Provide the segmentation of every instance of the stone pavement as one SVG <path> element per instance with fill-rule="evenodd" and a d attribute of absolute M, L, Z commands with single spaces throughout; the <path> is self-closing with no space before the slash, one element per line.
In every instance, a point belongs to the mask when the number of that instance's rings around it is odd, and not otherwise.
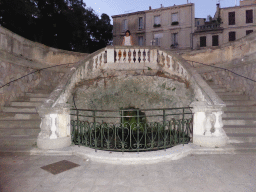
<path fill-rule="evenodd" d="M 88 192 L 92 192 L 96 191 L 105 192 L 158 192 L 209 192 L 256 192 L 256 154 L 212 155 L 190 155 L 181 159 L 174 161 L 144 165 L 116 165 L 92 162 L 88 159 L 84 159 L 76 156 L 35 156 L 12 154 L 13 155 L 0 154 L 0 191 L 3 192 L 59 192 Z M 54 175 L 40 168 L 42 167 L 63 160 L 66 160 L 81 165 L 74 168 L 58 174 Z"/>

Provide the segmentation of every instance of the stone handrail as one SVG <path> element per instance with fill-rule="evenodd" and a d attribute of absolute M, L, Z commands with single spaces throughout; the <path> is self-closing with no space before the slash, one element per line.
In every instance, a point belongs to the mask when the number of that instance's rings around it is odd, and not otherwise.
<path fill-rule="evenodd" d="M 108 70 L 136 70 L 138 69 L 158 71 L 162 77 L 166 77 L 170 73 L 175 80 L 182 80 L 194 89 L 195 101 L 190 105 L 193 107 L 194 119 L 193 142 L 199 145 L 207 146 L 211 147 L 222 146 L 226 144 L 227 138 L 222 128 L 222 108 L 226 105 L 218 96 L 192 67 L 182 58 L 168 51 L 159 49 L 158 47 L 145 47 L 109 46 L 98 51 L 88 56 L 82 61 L 76 63 L 64 77 L 60 83 L 50 95 L 48 99 L 37 109 L 42 119 L 41 126 L 41 131 L 38 137 L 38 148 L 57 148 L 69 145 L 71 141 L 70 136 L 70 122 L 69 107 L 66 103 L 68 99 L 72 94 L 72 91 L 76 84 L 85 79 L 92 79 L 101 77 Z"/>

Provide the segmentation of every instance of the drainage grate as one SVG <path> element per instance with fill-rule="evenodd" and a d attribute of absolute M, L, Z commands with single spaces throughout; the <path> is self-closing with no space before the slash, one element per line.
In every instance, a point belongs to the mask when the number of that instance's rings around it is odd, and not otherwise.
<path fill-rule="evenodd" d="M 51 173 L 55 175 L 71 169 L 77 167 L 81 165 L 79 165 L 74 163 L 66 160 L 62 160 L 64 161 L 61 161 L 51 164 L 41 167 L 42 169 Z"/>

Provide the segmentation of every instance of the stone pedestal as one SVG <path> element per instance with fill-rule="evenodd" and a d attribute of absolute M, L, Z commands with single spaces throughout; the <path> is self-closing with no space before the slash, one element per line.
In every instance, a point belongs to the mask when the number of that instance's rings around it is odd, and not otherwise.
<path fill-rule="evenodd" d="M 223 106 L 213 106 L 209 105 L 208 106 L 206 102 L 200 102 L 199 101 L 191 103 L 192 110 L 194 114 L 193 125 L 193 143 L 200 146 L 205 147 L 222 147 L 226 145 L 228 140 L 228 138 L 225 133 L 223 129 L 222 117 L 221 117 L 223 109 L 222 110 Z"/>
<path fill-rule="evenodd" d="M 54 149 L 63 148 L 71 145 L 70 123 L 70 106 L 68 105 L 59 105 L 53 108 L 40 108 L 38 112 L 41 118 L 41 123 L 40 125 L 41 131 L 39 135 L 37 140 L 37 144 L 38 148 L 45 149 Z"/>

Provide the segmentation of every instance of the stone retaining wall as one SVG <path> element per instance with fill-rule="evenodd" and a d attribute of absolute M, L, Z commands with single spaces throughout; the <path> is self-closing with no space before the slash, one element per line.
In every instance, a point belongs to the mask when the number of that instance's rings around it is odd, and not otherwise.
<path fill-rule="evenodd" d="M 20 56 L 30 61 L 39 62 L 43 64 L 44 65 L 40 67 L 50 66 L 58 64 L 69 63 L 74 63 L 82 59 L 89 54 L 85 53 L 81 53 L 69 51 L 62 50 L 46 46 L 42 44 L 31 41 L 20 36 L 0 26 L 0 51 L 2 51 L 6 52 L 15 56 Z M 32 67 L 34 66 L 29 66 Z"/>
<path fill-rule="evenodd" d="M 57 49 L 49 47 L 39 43 L 33 42 L 18 35 L 0 26 L 0 87 L 11 81 L 21 77 L 37 69 L 40 69 L 57 65 L 70 63 L 69 66 L 54 67 L 49 69 L 40 71 L 40 73 L 36 73 L 28 76 L 11 84 L 0 89 L 0 112 L 4 105 L 8 105 L 11 101 L 20 96 L 23 96 L 25 92 L 32 92 L 34 88 L 38 87 L 46 87 L 49 92 L 53 90 L 63 75 L 68 69 L 68 68 L 73 66 L 73 64 L 83 59 L 89 54 L 85 53 L 79 53 Z"/>
<path fill-rule="evenodd" d="M 238 91 L 244 94 L 248 95 L 252 98 L 256 99 L 256 83 L 234 74 L 225 70 L 220 69 L 211 67 L 207 67 L 203 65 L 194 62 L 198 62 L 224 68 L 236 73 L 254 80 L 256 80 L 256 74 L 255 76 L 256 68 L 256 63 L 255 65 L 256 58 L 255 54 L 256 50 L 256 32 L 249 35 L 234 42 L 225 44 L 221 47 L 217 49 L 212 49 L 193 51 L 189 53 L 185 53 L 181 54 L 183 58 L 187 60 L 194 61 L 193 66 L 198 69 L 196 70 L 201 74 L 205 80 L 212 80 L 216 84 L 222 85 L 231 91 Z"/>
<path fill-rule="evenodd" d="M 52 71 L 47 70 L 43 70 L 43 71 L 32 74 L 28 76 L 1 88 L 0 89 L 0 112 L 4 105 L 7 105 L 16 98 L 20 96 L 24 96 L 24 93 L 33 91 L 34 88 L 39 87 L 44 88 L 46 87 L 49 92 L 55 88 L 54 85 L 56 85 L 64 74 Z M 0 87 L 11 81 L 21 77 L 36 70 L 30 68 L 21 66 L 3 61 L 0 60 Z"/>
<path fill-rule="evenodd" d="M 193 50 L 195 51 L 181 53 L 181 55 L 185 60 L 189 60 L 203 63 L 208 64 L 216 64 L 230 62 L 235 59 L 240 59 L 244 57 L 255 53 L 256 51 L 256 33 L 251 33 L 251 34 L 236 41 L 224 44 L 219 48 L 212 48 L 201 50 Z"/>
<path fill-rule="evenodd" d="M 216 84 L 221 85 L 225 87 L 230 91 L 238 91 L 242 93 L 243 94 L 248 95 L 256 100 L 256 82 L 251 81 L 227 71 L 221 70 L 217 70 L 215 71 L 211 71 L 205 72 L 201 74 L 205 80 L 209 80 L 214 82 Z M 246 64 L 248 65 L 237 67 L 231 68 L 230 70 L 238 74 L 240 74 L 249 78 L 252 79 L 256 80 L 256 64 Z"/>

